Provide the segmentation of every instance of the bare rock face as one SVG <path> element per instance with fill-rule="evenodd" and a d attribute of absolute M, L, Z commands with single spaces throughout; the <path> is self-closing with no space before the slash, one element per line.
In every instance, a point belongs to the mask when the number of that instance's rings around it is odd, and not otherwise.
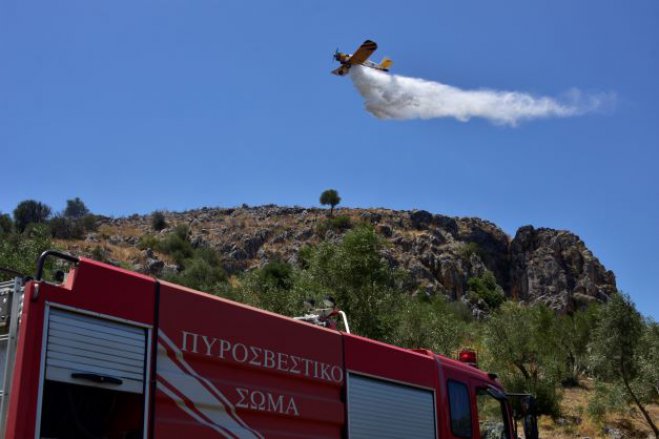
<path fill-rule="evenodd" d="M 478 250 L 476 254 L 482 262 L 486 268 L 493 272 L 499 285 L 505 290 L 509 290 L 509 248 L 510 240 L 507 234 L 493 223 L 477 218 L 462 218 L 458 220 L 458 239 L 463 242 L 467 243 L 474 243 Z M 472 275 L 478 275 L 482 273 L 475 273 Z"/>
<path fill-rule="evenodd" d="M 570 232 L 543 228 L 536 229 L 531 226 L 520 227 L 510 245 L 510 277 L 511 281 L 510 292 L 511 296 L 531 303 L 542 302 L 557 310 L 569 311 L 592 300 L 605 301 L 617 290 L 613 272 L 606 270 L 586 247 L 579 237 Z"/>

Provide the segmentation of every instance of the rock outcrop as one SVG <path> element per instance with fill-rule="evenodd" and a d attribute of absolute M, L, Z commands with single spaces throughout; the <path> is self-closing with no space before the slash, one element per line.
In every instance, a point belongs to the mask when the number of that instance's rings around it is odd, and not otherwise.
<path fill-rule="evenodd" d="M 392 265 L 410 273 L 409 292 L 422 291 L 427 294 L 444 294 L 456 300 L 464 300 L 470 278 L 491 272 L 508 296 L 530 303 L 542 302 L 559 311 L 568 311 L 594 300 L 605 301 L 616 291 L 615 275 L 604 268 L 577 236 L 570 232 L 529 226 L 520 227 L 513 239 L 493 223 L 477 218 L 463 218 L 440 215 L 421 210 L 409 211 L 396 211 L 385 209 L 335 209 L 335 215 L 346 217 L 347 225 L 370 224 L 389 244 L 383 256 Z M 152 234 L 158 237 L 169 233 L 174 225 L 185 224 L 189 226 L 189 238 L 194 247 L 211 247 L 221 255 L 225 271 L 235 273 L 261 266 L 276 258 L 295 263 L 299 249 L 306 245 L 314 245 L 326 239 L 337 241 L 346 232 L 345 228 L 329 230 L 322 226 L 327 217 L 327 211 L 323 209 L 267 205 L 258 207 L 223 208 L 205 208 L 179 213 L 164 213 L 170 228 L 157 232 L 151 229 L 149 216 L 134 215 L 129 217 L 105 220 L 99 230 L 88 237 L 87 241 L 75 245 L 83 250 L 105 246 L 110 250 L 135 248 L 141 236 Z M 132 260 L 123 261 L 154 276 L 177 268 L 168 263 L 166 256 L 134 250 Z M 114 257 L 127 251 L 113 251 Z"/>
<path fill-rule="evenodd" d="M 613 272 L 606 270 L 579 237 L 569 232 L 543 228 L 536 229 L 530 225 L 519 228 L 510 245 L 510 275 L 511 281 L 510 292 L 511 296 L 529 302 L 544 302 L 557 309 L 569 310 L 594 300 L 605 301 L 617 290 Z"/>

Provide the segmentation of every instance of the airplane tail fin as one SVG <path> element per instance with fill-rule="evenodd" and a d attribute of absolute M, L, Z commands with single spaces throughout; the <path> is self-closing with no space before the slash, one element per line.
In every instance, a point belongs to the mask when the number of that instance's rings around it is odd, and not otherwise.
<path fill-rule="evenodd" d="M 385 58 L 384 57 L 379 65 L 380 68 L 386 71 L 390 68 L 393 63 L 393 61 L 389 58 Z"/>

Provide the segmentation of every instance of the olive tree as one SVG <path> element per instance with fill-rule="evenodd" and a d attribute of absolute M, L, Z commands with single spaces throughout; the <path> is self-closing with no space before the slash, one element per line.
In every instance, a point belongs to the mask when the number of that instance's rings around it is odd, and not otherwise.
<path fill-rule="evenodd" d="M 538 413 L 558 417 L 560 394 L 557 389 L 565 366 L 561 340 L 557 336 L 557 317 L 553 311 L 542 305 L 527 307 L 515 302 L 504 302 L 486 323 L 484 329 L 484 341 L 490 368 L 497 371 L 508 390 L 519 392 L 530 392 L 536 396 Z"/>
<path fill-rule="evenodd" d="M 338 305 L 348 314 L 351 328 L 360 335 L 386 341 L 392 341 L 397 326 L 398 310 L 401 305 L 401 292 L 396 286 L 399 273 L 391 267 L 382 254 L 385 243 L 370 226 L 363 226 L 347 232 L 339 244 L 325 242 L 313 250 L 308 271 L 312 280 L 311 287 L 319 294 L 331 294 L 336 300 Z"/>
<path fill-rule="evenodd" d="M 590 347 L 592 354 L 592 362 L 595 372 L 600 378 L 621 386 L 632 403 L 636 405 L 643 417 L 654 433 L 655 437 L 659 437 L 659 430 L 649 413 L 646 406 L 654 393 L 646 381 L 644 371 L 649 360 L 648 355 L 652 355 L 656 348 L 657 338 L 652 336 L 656 328 L 648 328 L 628 295 L 620 293 L 613 296 L 606 306 L 602 308 L 598 324 L 595 329 Z M 656 370 L 656 363 L 649 369 Z"/>
<path fill-rule="evenodd" d="M 334 207 L 340 203 L 341 199 L 338 193 L 335 189 L 329 189 L 321 193 L 320 200 L 321 205 L 330 205 L 330 218 L 333 214 Z"/>

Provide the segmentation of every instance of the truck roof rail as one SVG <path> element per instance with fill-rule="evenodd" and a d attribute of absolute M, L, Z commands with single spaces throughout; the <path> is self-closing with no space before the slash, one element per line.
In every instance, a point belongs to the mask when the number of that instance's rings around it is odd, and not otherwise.
<path fill-rule="evenodd" d="M 35 277 L 35 281 L 41 281 L 42 279 L 44 267 L 47 257 L 52 256 L 57 258 L 66 260 L 72 263 L 76 264 L 79 262 L 79 258 L 69 254 L 56 250 L 45 250 L 39 257 L 37 261 L 37 269 Z"/>

